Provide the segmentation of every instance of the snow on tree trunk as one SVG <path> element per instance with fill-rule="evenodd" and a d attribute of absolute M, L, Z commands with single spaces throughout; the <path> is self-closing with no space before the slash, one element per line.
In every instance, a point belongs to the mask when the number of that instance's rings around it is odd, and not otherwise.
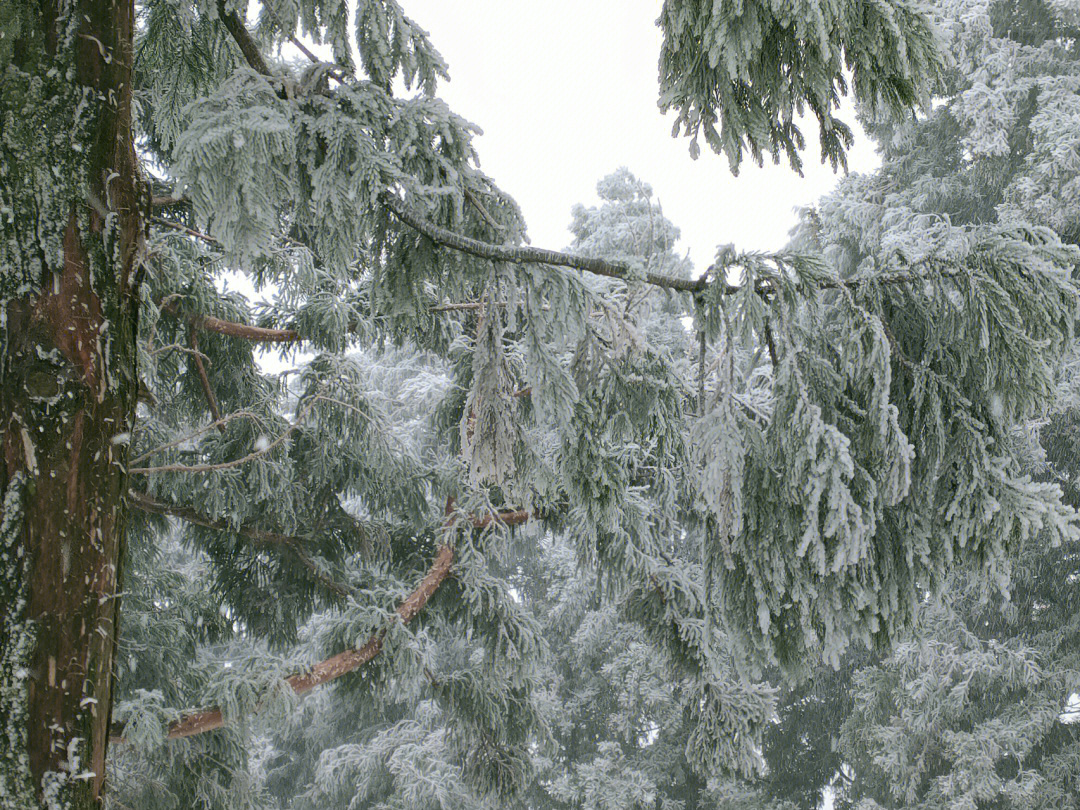
<path fill-rule="evenodd" d="M 136 395 L 136 294 L 143 247 L 140 187 L 132 134 L 131 107 L 134 7 L 132 0 L 53 1 L 12 10 L 0 23 L 0 64 L 7 64 L 0 91 L 0 376 L 0 481 L 4 494 L 0 539 L 0 683 L 0 732 L 5 735 L 0 763 L 0 807 L 100 808 L 108 739 L 124 525 L 127 439 L 134 419 Z"/>

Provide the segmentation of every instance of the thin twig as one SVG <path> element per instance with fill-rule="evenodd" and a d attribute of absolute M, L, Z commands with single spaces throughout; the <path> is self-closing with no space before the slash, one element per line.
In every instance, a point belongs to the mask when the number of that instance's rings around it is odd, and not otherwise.
<path fill-rule="evenodd" d="M 175 230 L 218 247 L 222 246 L 220 240 L 213 236 L 184 225 L 161 217 L 151 216 L 147 218 L 155 224 Z M 305 243 L 290 236 L 278 234 L 278 238 L 285 244 L 310 250 L 312 249 Z"/>
<path fill-rule="evenodd" d="M 204 361 L 209 362 L 209 358 L 205 354 L 200 351 L 196 351 L 189 347 L 179 343 L 173 343 L 147 349 L 147 355 L 154 356 L 170 351 L 179 351 L 188 354 L 198 354 Z"/>
<path fill-rule="evenodd" d="M 237 418 L 250 418 L 254 420 L 260 419 L 261 415 L 248 411 L 237 411 L 184 436 L 149 450 L 130 460 L 130 464 L 135 464 L 151 456 L 177 446 L 202 435 Z"/>
<path fill-rule="evenodd" d="M 491 214 L 487 210 L 479 199 L 467 186 L 463 186 L 463 191 L 465 199 L 477 210 L 483 220 L 491 227 L 497 231 L 501 232 L 505 232 L 507 228 L 495 221 Z"/>
<path fill-rule="evenodd" d="M 243 465 L 272 451 L 282 444 L 291 434 L 299 428 L 315 404 L 314 398 L 298 415 L 296 420 L 272 442 L 261 448 L 255 450 L 241 458 L 225 462 L 195 465 L 170 464 L 153 467 L 132 467 L 127 471 L 131 474 L 149 474 L 165 472 L 202 473 L 224 470 Z"/>

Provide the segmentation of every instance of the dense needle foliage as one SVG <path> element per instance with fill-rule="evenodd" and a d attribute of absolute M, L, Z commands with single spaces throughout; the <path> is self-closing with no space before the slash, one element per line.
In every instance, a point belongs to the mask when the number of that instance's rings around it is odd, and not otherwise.
<path fill-rule="evenodd" d="M 869 649 L 917 668 L 909 633 L 955 632 L 954 613 L 924 609 L 958 581 L 995 600 L 1014 583 L 1014 561 L 1036 544 L 1070 547 L 1080 530 L 1058 482 L 1039 476 L 1024 431 L 1053 405 L 1076 314 L 1074 245 L 1054 146 L 1040 142 L 1076 104 L 1068 68 L 1000 98 L 1035 105 L 1024 120 L 1034 146 L 990 215 L 943 220 L 910 181 L 894 193 L 890 174 L 849 180 L 782 254 L 743 254 L 726 246 L 698 273 L 674 251 L 677 234 L 644 184 L 622 169 L 599 183 L 600 206 L 573 210 L 573 243 L 565 253 L 524 249 L 525 225 L 511 197 L 480 171 L 471 125 L 436 96 L 448 69 L 422 28 L 393 0 L 266 0 L 251 9 L 240 0 L 145 0 L 135 27 L 132 120 L 148 197 L 137 285 L 138 418 L 110 440 L 125 449 L 127 519 L 108 798 L 116 807 L 473 807 L 517 802 L 561 808 L 752 806 L 772 799 L 737 779 L 770 773 L 762 736 L 776 724 L 777 692 L 765 680 L 797 679 Z M 896 123 L 936 89 L 949 93 L 954 121 L 986 123 L 976 97 L 1017 60 L 991 59 L 1003 28 L 1023 32 L 1022 55 L 1057 64 L 1076 46 L 1068 34 L 1036 43 L 1038 19 L 972 2 L 938 21 L 918 2 L 668 2 L 662 11 L 661 106 L 677 111 L 676 128 L 739 160 L 785 154 L 797 170 L 803 141 L 794 116 L 808 110 L 820 123 L 823 157 L 840 165 L 851 132 L 831 115 L 849 82 L 893 166 L 904 143 L 944 116 Z M 9 302 L 35 295 L 62 240 L 67 197 L 47 194 L 36 109 L 50 131 L 78 110 L 49 117 L 48 84 L 66 79 L 21 60 L 8 66 L 0 92 L 0 292 Z M 36 561 L 23 558 L 17 532 L 27 481 L 3 468 L 0 720 L 9 743 L 0 762 L 0 807 L 32 797 L 60 806 L 85 774 L 81 737 L 56 737 L 68 758 L 38 786 L 26 763 L 27 649 L 34 637 L 22 614 Z M 37 10 L 0 10 L 0 55 L 20 55 L 43 23 Z M 1026 653 L 1010 649 L 1020 663 L 985 662 L 989 687 L 1010 695 Z M 77 12 L 64 6 L 55 58 L 76 47 Z M 330 63 L 291 57 L 294 35 L 329 47 Z M 946 47 L 990 72 L 965 87 Z M 5 415 L 5 426 L 28 461 L 38 440 Z M 958 147 L 976 163 L 985 140 L 974 135 Z M 990 655 L 977 634 L 970 637 L 972 660 Z M 1043 684 L 1048 700 L 1067 685 L 1060 676 Z M 986 155 L 1020 161 L 999 144 Z"/>

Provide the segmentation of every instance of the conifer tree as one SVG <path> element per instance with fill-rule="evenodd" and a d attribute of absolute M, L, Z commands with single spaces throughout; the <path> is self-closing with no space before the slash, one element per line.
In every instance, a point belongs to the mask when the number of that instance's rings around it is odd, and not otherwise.
<path fill-rule="evenodd" d="M 886 645 L 911 625 L 921 594 L 954 568 L 1003 584 L 1012 552 L 1039 529 L 1066 540 L 1078 531 L 1057 487 L 1026 479 L 1010 431 L 1045 409 L 1075 315 L 1074 250 L 1045 229 L 976 228 L 939 250 L 879 252 L 852 273 L 811 254 L 741 255 L 724 248 L 704 279 L 669 274 L 651 262 L 521 247 L 525 227 L 511 199 L 478 170 L 470 126 L 434 95 L 447 68 L 421 29 L 394 0 L 361 1 L 351 19 L 343 2 L 265 0 L 250 28 L 246 2 L 84 0 L 7 7 L 1 13 L 0 248 L 3 294 L 0 652 L 0 807 L 99 807 L 110 736 L 136 760 L 128 772 L 138 788 L 142 757 L 175 763 L 169 796 L 221 806 L 255 801 L 230 775 L 244 758 L 245 717 L 285 718 L 299 697 L 347 674 L 374 707 L 422 684 L 437 653 L 457 658 L 436 702 L 469 789 L 489 799 L 515 795 L 527 781 L 529 747 L 544 721 L 536 706 L 543 637 L 499 567 L 511 527 L 526 522 L 573 537 L 574 550 L 689 687 L 686 758 L 699 773 L 745 768 L 772 710 L 771 692 L 741 676 L 766 662 L 795 674 L 819 657 L 835 662 L 853 640 Z M 846 140 L 831 116 L 848 62 L 857 98 L 892 111 L 909 108 L 940 74 L 939 51 L 927 13 L 907 2 L 807 3 L 797 19 L 766 4 L 667 3 L 663 14 L 662 101 L 737 165 L 742 147 L 796 158 L 802 141 L 790 122 L 804 104 L 822 122 L 824 155 L 838 161 Z M 402 439 L 397 412 L 350 350 L 404 342 L 453 362 L 453 383 L 440 403 L 444 429 L 419 446 Z M 133 619 L 164 613 L 190 655 L 151 657 L 110 729 L 124 565 L 132 565 Z M 695 314 L 700 370 L 695 391 L 665 348 L 641 337 L 626 306 L 646 285 L 682 295 Z M 329 46 L 331 63 L 293 64 L 273 56 L 298 34 Z M 259 369 L 256 346 L 308 351 L 312 358 L 277 376 Z M 251 653 L 245 665 L 217 666 L 204 645 L 235 633 Z M 668 551 L 682 531 L 700 536 L 698 567 Z M 264 291 L 266 304 L 225 287 L 235 271 Z M 155 566 L 170 560 L 193 578 L 164 576 Z M 162 540 L 168 526 L 179 533 L 182 551 Z"/>
<path fill-rule="evenodd" d="M 927 599 L 911 637 L 877 664 L 840 671 L 837 710 L 816 751 L 840 777 L 838 806 L 912 808 L 978 807 L 1031 808 L 1074 807 L 1078 741 L 1068 706 L 1080 683 L 1075 622 L 1077 544 L 1036 534 L 1021 546 L 1006 601 L 968 577 L 956 576 L 938 597 Z M 811 242 L 844 265 L 854 266 L 883 249 L 915 250 L 960 239 L 974 227 L 1006 223 L 1014 227 L 1050 226 L 1075 244 L 1077 167 L 1070 157 L 1075 129 L 1069 125 L 1069 111 L 1079 109 L 1075 8 L 1050 2 L 963 2 L 944 8 L 942 24 L 959 59 L 948 74 L 949 93 L 926 119 L 901 125 L 882 121 L 873 126 L 882 144 L 884 163 L 879 174 L 845 179 L 837 192 L 806 217 L 799 238 Z M 1057 410 L 1014 432 L 1010 440 L 1034 476 L 1058 482 L 1075 504 L 1075 362 L 1069 361 L 1062 370 Z M 818 788 L 832 777 L 827 773 L 818 775 Z"/>

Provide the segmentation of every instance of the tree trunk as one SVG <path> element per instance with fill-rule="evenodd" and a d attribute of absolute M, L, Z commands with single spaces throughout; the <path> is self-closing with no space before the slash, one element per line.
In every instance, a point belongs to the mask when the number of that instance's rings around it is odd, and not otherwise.
<path fill-rule="evenodd" d="M 24 810 L 37 806 L 100 808 L 105 771 L 118 613 L 118 587 L 124 536 L 127 438 L 134 422 L 136 394 L 137 277 L 143 254 L 142 193 L 132 135 L 131 106 L 134 0 L 45 0 L 15 4 L 0 26 L 0 138 L 0 489 L 0 737 L 0 807 Z"/>

